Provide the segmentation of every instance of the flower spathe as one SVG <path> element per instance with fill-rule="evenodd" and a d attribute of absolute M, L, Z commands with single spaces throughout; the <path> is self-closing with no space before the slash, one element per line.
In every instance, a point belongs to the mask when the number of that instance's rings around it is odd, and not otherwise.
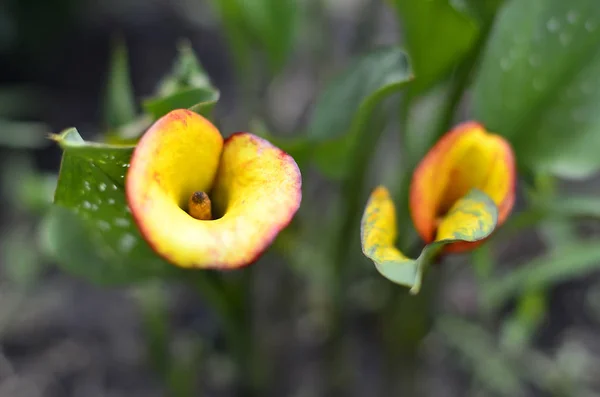
<path fill-rule="evenodd" d="M 396 231 L 395 206 L 386 187 L 379 186 L 371 194 L 361 222 L 361 241 L 363 253 L 373 261 L 380 273 L 393 282 L 411 287 L 411 292 L 416 293 L 420 287 L 424 269 L 442 251 L 455 252 L 473 249 L 490 235 L 508 216 L 514 203 L 515 187 L 515 159 L 510 145 L 502 137 L 488 132 L 477 122 L 467 122 L 458 126 L 440 139 L 417 166 L 411 180 L 409 201 L 411 216 L 417 231 L 426 244 L 418 258 L 410 259 L 395 247 Z"/>
<path fill-rule="evenodd" d="M 492 199 L 498 210 L 497 226 L 503 224 L 513 207 L 515 194 L 515 160 L 511 146 L 503 137 L 487 132 L 481 124 L 474 122 L 467 122 L 459 125 L 442 137 L 426 155 L 416 168 L 410 186 L 410 212 L 417 231 L 423 240 L 427 243 L 445 238 L 439 234 L 453 227 L 447 224 L 446 214 L 455 203 L 473 189 L 478 189 Z M 479 242 L 459 242 L 446 247 L 446 251 L 458 252 L 474 248 Z"/>
<path fill-rule="evenodd" d="M 237 268 L 253 262 L 270 244 L 279 232 L 291 221 L 301 202 L 301 174 L 293 158 L 263 139 L 249 133 L 237 133 L 224 140 L 215 126 L 203 117 L 191 111 L 182 109 L 172 111 L 157 121 L 143 136 L 134 150 L 126 180 L 126 195 L 134 219 L 146 241 L 161 256 L 173 264 L 183 267 L 208 268 Z"/>

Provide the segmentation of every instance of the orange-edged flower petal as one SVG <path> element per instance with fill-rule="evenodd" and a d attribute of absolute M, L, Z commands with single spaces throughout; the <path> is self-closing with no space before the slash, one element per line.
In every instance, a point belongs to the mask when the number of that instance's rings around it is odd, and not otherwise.
<path fill-rule="evenodd" d="M 156 252 L 176 264 L 184 266 L 192 266 L 190 259 L 179 256 L 188 246 L 201 243 L 194 242 L 185 235 L 187 229 L 192 227 L 200 222 L 190 216 L 185 210 L 192 195 L 198 191 L 208 192 L 213 184 L 218 168 L 223 146 L 223 139 L 218 130 L 209 121 L 197 114 L 187 110 L 175 110 L 162 117 L 144 134 L 135 149 L 130 162 L 130 167 L 126 177 L 126 196 L 133 216 L 143 236 Z"/>
<path fill-rule="evenodd" d="M 498 209 L 498 225 L 502 224 L 512 209 L 515 192 L 515 161 L 512 149 L 507 141 L 500 136 L 488 132 L 477 122 L 468 122 L 460 125 L 444 136 L 427 154 L 415 170 L 410 187 L 410 206 L 412 219 L 419 234 L 428 243 L 434 241 L 445 216 L 453 205 L 473 189 L 479 189 L 492 199 Z M 450 251 L 460 251 L 475 247 L 475 243 L 461 243 L 446 247 Z"/>
<path fill-rule="evenodd" d="M 301 200 L 301 177 L 298 167 L 291 157 L 261 138 L 245 133 L 235 134 L 224 143 L 217 129 L 203 117 L 187 110 L 177 110 L 168 114 L 155 123 L 142 138 L 134 151 L 126 182 L 127 198 L 134 218 L 143 236 L 157 253 L 177 266 L 204 268 L 235 268 L 251 263 L 270 243 L 280 230 L 288 224 L 298 208 Z"/>
<path fill-rule="evenodd" d="M 210 229 L 215 244 L 211 253 L 211 263 L 221 267 L 237 267 L 251 263 L 268 247 L 279 232 L 289 224 L 301 204 L 301 176 L 299 168 L 292 157 L 263 139 L 249 133 L 235 133 L 226 140 L 220 165 L 212 193 L 213 205 L 217 216 L 223 216 L 211 222 Z"/>
<path fill-rule="evenodd" d="M 458 199 L 444 217 L 440 221 L 437 231 L 435 241 L 461 240 L 468 243 L 475 243 L 481 241 L 491 233 L 497 225 L 498 217 L 498 212 L 497 208 L 490 198 L 482 192 L 474 190 L 459 200 Z"/>

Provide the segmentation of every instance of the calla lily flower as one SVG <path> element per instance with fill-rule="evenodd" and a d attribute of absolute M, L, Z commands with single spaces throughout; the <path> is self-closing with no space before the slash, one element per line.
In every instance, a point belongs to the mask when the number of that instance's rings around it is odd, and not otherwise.
<path fill-rule="evenodd" d="M 394 203 L 385 187 L 379 186 L 373 192 L 367 204 L 361 225 L 361 240 L 363 253 L 374 262 L 380 273 L 393 282 L 411 287 L 411 292 L 418 292 L 424 270 L 430 262 L 442 252 L 458 252 L 472 249 L 489 237 L 494 230 L 505 221 L 513 206 L 515 191 L 515 160 L 510 144 L 500 136 L 487 132 L 481 124 L 469 122 L 460 125 L 442 137 L 426 155 L 416 168 L 411 181 L 409 199 L 411 215 L 416 229 L 426 245 L 418 259 L 410 259 L 394 246 L 397 232 Z"/>
<path fill-rule="evenodd" d="M 237 133 L 224 140 L 218 130 L 210 121 L 190 110 L 173 110 L 157 121 L 143 136 L 134 150 L 126 180 L 126 195 L 134 219 L 147 243 L 161 256 L 175 265 L 188 268 L 236 268 L 253 263 L 271 243 L 280 231 L 287 226 L 298 209 L 301 201 L 301 174 L 293 158 L 263 139 L 249 133 Z"/>
<path fill-rule="evenodd" d="M 459 200 L 473 189 L 478 189 L 491 198 L 498 210 L 497 226 L 503 224 L 513 207 L 515 196 L 515 160 L 511 146 L 503 137 L 487 132 L 481 124 L 474 122 L 467 122 L 458 126 L 446 135 L 427 153 L 414 172 L 410 188 L 410 208 L 413 221 L 417 231 L 426 244 L 443 238 L 444 231 L 453 228 L 448 223 L 448 210 Z M 476 242 L 461 242 L 446 246 L 445 251 L 459 252 L 475 248 L 481 241 Z"/>

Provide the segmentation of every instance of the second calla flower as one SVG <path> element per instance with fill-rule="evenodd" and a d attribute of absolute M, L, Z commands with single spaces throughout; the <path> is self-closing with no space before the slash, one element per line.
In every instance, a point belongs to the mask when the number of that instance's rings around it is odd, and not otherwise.
<path fill-rule="evenodd" d="M 498 210 L 497 226 L 501 225 L 506 219 L 513 207 L 515 194 L 515 161 L 512 149 L 507 141 L 499 135 L 488 133 L 483 126 L 475 122 L 467 122 L 458 126 L 444 136 L 425 156 L 414 172 L 410 188 L 410 208 L 413 221 L 418 233 L 426 243 L 441 239 L 451 225 L 447 225 L 449 209 L 459 200 L 464 197 L 473 189 L 478 189 L 492 199 Z M 446 251 L 463 251 L 473 248 L 478 242 L 459 242 L 446 247 Z"/>
<path fill-rule="evenodd" d="M 514 203 L 516 174 L 513 150 L 504 138 L 488 132 L 479 123 L 467 122 L 458 126 L 443 137 L 426 155 L 416 168 L 411 181 L 409 202 L 411 214 L 416 230 L 427 245 L 417 260 L 409 259 L 394 246 L 396 235 L 395 209 L 386 188 L 380 186 L 373 192 L 365 210 L 361 226 L 361 238 L 363 253 L 373 261 L 380 273 L 394 282 L 411 287 L 411 291 L 418 292 L 424 267 L 441 251 L 456 252 L 472 249 L 489 236 L 508 216 Z"/>
<path fill-rule="evenodd" d="M 126 195 L 133 216 L 144 238 L 157 253 L 173 264 L 183 267 L 212 268 L 237 268 L 253 262 L 270 244 L 280 230 L 287 226 L 298 209 L 301 201 L 301 174 L 293 158 L 263 139 L 249 133 L 237 133 L 224 140 L 215 126 L 203 117 L 191 111 L 181 109 L 173 111 L 158 120 L 144 135 L 134 151 L 126 181 Z"/>

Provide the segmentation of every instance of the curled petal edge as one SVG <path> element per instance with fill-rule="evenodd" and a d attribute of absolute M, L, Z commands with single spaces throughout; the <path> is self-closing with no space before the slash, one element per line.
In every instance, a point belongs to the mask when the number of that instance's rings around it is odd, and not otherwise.
<path fill-rule="evenodd" d="M 494 230 L 497 224 L 498 216 L 498 209 L 492 200 L 484 193 L 475 188 L 459 200 L 455 204 L 449 211 L 447 217 L 440 226 L 438 235 L 435 241 L 425 246 L 417 259 L 408 258 L 399 250 L 394 245 L 397 233 L 395 207 L 388 191 L 384 186 L 379 186 L 372 192 L 365 209 L 361 223 L 361 244 L 364 255 L 372 260 L 380 274 L 395 283 L 410 288 L 410 294 L 417 294 L 420 290 L 425 271 L 447 245 L 458 243 L 471 243 L 481 241 L 488 237 Z"/>

